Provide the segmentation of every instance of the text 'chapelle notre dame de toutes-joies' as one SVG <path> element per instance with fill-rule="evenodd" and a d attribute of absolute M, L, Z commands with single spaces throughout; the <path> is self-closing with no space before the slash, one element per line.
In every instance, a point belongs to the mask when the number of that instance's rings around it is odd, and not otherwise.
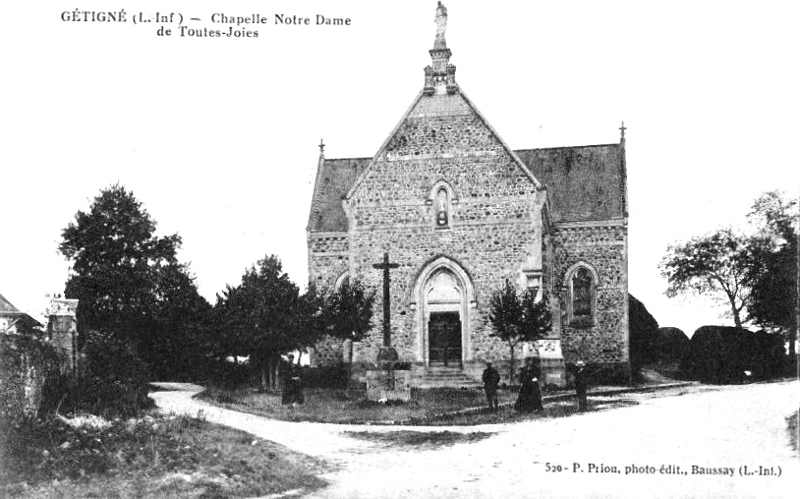
<path fill-rule="evenodd" d="M 131 24 L 139 26 L 152 27 L 156 35 L 162 37 L 227 38 L 259 38 L 259 31 L 271 26 L 316 27 L 344 27 L 353 25 L 351 17 L 332 16 L 325 14 L 291 14 L 283 13 L 270 15 L 254 13 L 244 15 L 218 12 L 204 16 L 185 15 L 180 12 L 129 12 L 124 9 L 117 11 L 99 11 L 75 9 L 61 12 L 60 16 L 62 21 L 72 23 L 117 24 Z"/>

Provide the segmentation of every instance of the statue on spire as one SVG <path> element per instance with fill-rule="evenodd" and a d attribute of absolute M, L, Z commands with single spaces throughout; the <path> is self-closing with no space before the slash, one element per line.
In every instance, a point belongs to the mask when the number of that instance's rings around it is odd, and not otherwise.
<path fill-rule="evenodd" d="M 436 35 L 434 44 L 434 48 L 446 48 L 445 32 L 447 25 L 447 9 L 440 0 L 437 7 L 435 20 L 436 26 Z"/>

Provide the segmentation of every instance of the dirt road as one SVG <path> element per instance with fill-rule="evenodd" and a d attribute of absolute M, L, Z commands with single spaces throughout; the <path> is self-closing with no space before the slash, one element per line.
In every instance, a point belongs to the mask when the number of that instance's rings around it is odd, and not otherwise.
<path fill-rule="evenodd" d="M 200 387 L 152 394 L 161 409 L 194 415 L 201 411 L 208 420 L 228 425 L 338 464 L 338 470 L 324 477 L 332 484 L 307 496 L 324 498 L 475 497 L 704 497 L 797 497 L 800 492 L 800 455 L 790 447 L 785 418 L 800 407 L 800 382 L 788 382 L 694 390 L 628 395 L 640 405 L 563 418 L 502 425 L 463 427 L 404 428 L 281 422 L 218 408 L 190 398 Z M 399 429 L 421 431 L 492 432 L 492 438 L 444 447 L 401 448 L 372 444 L 346 436 L 345 431 L 395 431 Z"/>

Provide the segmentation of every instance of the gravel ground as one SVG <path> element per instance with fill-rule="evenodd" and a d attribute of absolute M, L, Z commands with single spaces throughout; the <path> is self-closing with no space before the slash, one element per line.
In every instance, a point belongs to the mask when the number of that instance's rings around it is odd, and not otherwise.
<path fill-rule="evenodd" d="M 800 455 L 790 447 L 785 418 L 800 407 L 800 382 L 792 382 L 721 387 L 697 386 L 658 392 L 619 395 L 637 401 L 639 405 L 550 420 L 545 419 L 502 425 L 402 428 L 415 431 L 495 432 L 494 436 L 483 440 L 438 448 L 391 448 L 343 435 L 349 431 L 398 431 L 398 427 L 340 425 L 282 422 L 214 407 L 190 397 L 202 388 L 193 385 L 173 384 L 170 388 L 181 390 L 151 394 L 162 410 L 198 415 L 198 411 L 209 420 L 241 429 L 307 454 L 318 456 L 338 465 L 336 471 L 324 476 L 332 485 L 306 497 L 376 498 L 415 497 L 548 497 L 708 497 L 798 497 L 800 489 Z"/>

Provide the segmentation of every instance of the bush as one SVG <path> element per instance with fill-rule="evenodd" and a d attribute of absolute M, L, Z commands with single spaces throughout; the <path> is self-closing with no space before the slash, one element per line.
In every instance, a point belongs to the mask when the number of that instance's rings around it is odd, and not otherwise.
<path fill-rule="evenodd" d="M 87 335 L 85 346 L 86 361 L 78 377 L 61 376 L 52 378 L 45 384 L 43 400 L 40 410 L 41 415 L 46 416 L 57 411 L 61 413 L 73 413 L 86 412 L 108 418 L 136 416 L 155 405 L 147 395 L 148 391 L 147 367 L 123 342 L 109 334 L 92 332 Z"/>
<path fill-rule="evenodd" d="M 336 365 L 312 367 L 306 366 L 301 369 L 301 376 L 304 387 L 313 388 L 346 389 L 348 385 L 347 378 L 348 367 L 347 364 L 341 363 Z"/>
<path fill-rule="evenodd" d="M 686 356 L 689 351 L 690 345 L 690 340 L 681 329 L 673 327 L 661 327 L 658 331 L 657 352 L 658 360 L 668 362 L 679 362 Z"/>
<path fill-rule="evenodd" d="M 631 368 L 633 372 L 634 377 L 638 377 L 640 369 L 645 365 L 649 364 L 655 361 L 657 357 L 658 323 L 645 307 L 645 305 L 633 296 L 629 294 L 629 339 Z"/>
<path fill-rule="evenodd" d="M 218 386 L 228 389 L 234 389 L 246 385 L 250 382 L 252 374 L 252 368 L 249 364 L 235 363 L 224 360 L 207 360 L 206 370 L 201 377 L 195 378 L 199 381 L 205 381 Z"/>
<path fill-rule="evenodd" d="M 715 326 L 703 326 L 696 331 L 690 342 L 690 349 L 685 366 L 690 377 L 703 382 L 719 384 L 741 383 L 746 381 L 761 380 L 779 376 L 785 363 L 785 356 L 782 339 L 779 335 L 762 332 L 754 333 L 742 328 Z M 749 377 L 745 371 L 751 372 Z"/>

